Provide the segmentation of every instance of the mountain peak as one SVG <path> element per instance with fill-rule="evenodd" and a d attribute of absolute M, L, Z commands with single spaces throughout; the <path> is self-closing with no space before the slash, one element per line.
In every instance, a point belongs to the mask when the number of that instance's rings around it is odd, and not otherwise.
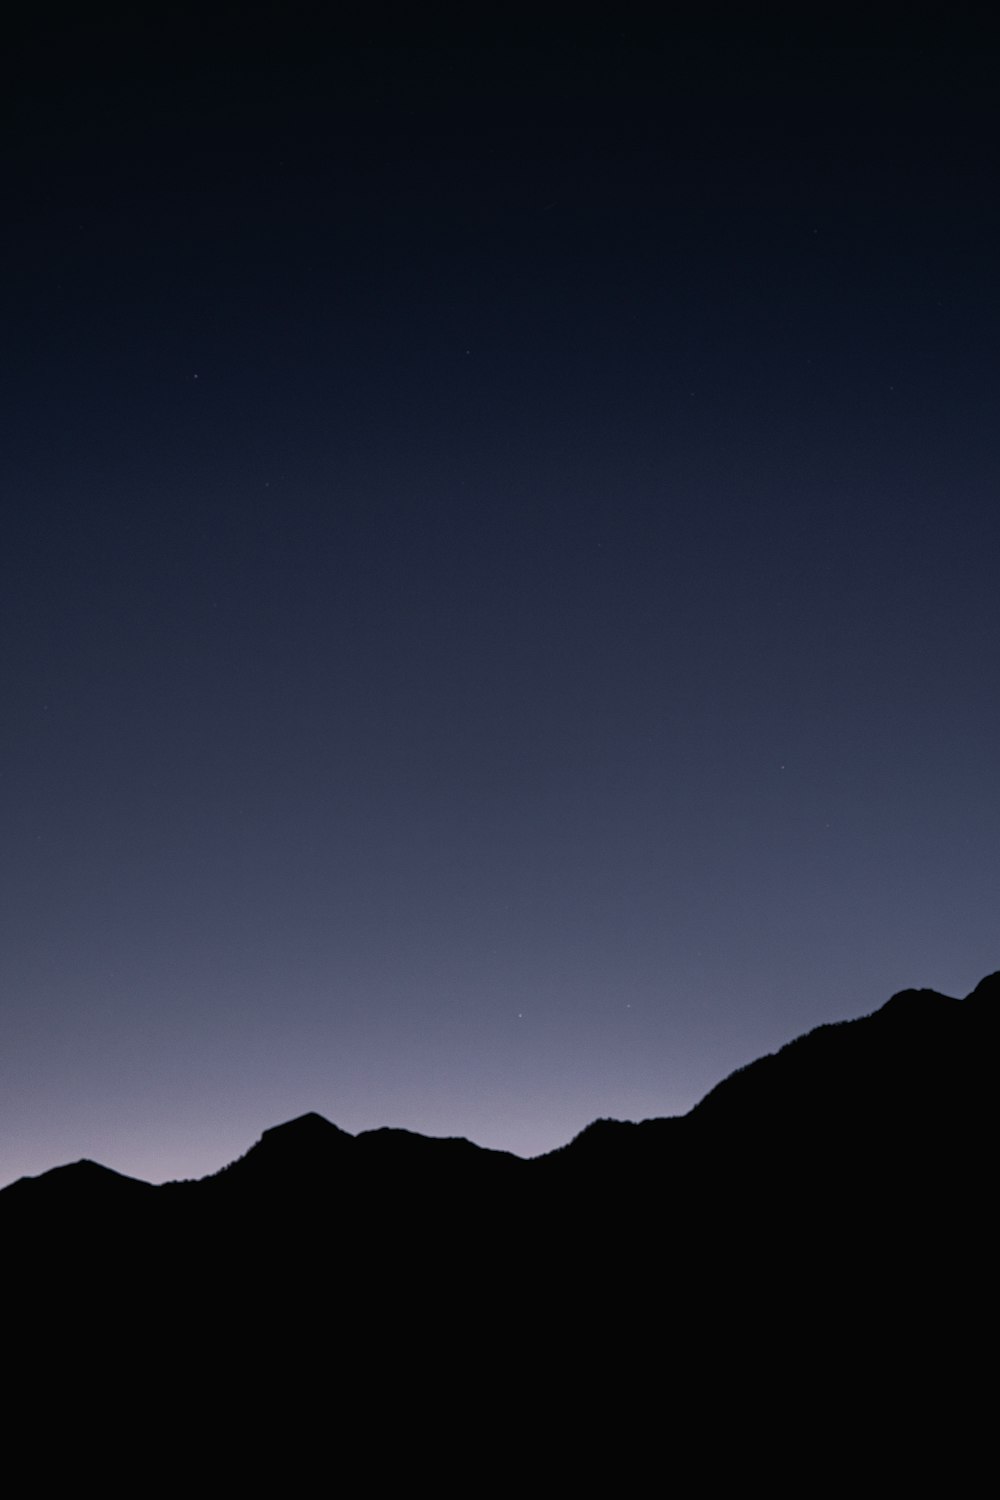
<path fill-rule="evenodd" d="M 968 1001 L 996 1003 L 1000 1002 L 1000 970 L 984 977 L 975 987 L 965 999 Z"/>
<path fill-rule="evenodd" d="M 891 1013 L 894 1020 L 900 1012 L 905 1010 L 912 1021 L 918 1013 L 924 1019 L 936 1019 L 942 1012 L 944 1008 L 957 1005 L 955 999 L 930 988 L 909 988 L 895 993 L 874 1014 L 883 1017 Z"/>
<path fill-rule="evenodd" d="M 323 1141 L 325 1145 L 335 1138 L 352 1139 L 350 1135 L 318 1113 L 310 1111 L 281 1124 L 263 1131 L 262 1141 L 281 1137 L 282 1141 L 294 1139 L 300 1141 Z"/>

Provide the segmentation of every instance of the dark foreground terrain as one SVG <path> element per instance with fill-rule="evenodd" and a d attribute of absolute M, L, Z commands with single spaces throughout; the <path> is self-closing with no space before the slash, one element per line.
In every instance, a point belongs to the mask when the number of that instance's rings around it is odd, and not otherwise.
<path fill-rule="evenodd" d="M 85 1161 L 16 1183 L 0 1194 L 11 1426 L 39 1474 L 63 1484 L 75 1474 L 117 1491 L 175 1482 L 290 1490 L 430 1485 L 463 1492 L 497 1487 L 638 1490 L 750 1480 L 798 1492 L 847 1483 L 870 1490 L 914 1482 L 962 1490 L 987 1478 L 992 1424 L 995 1052 L 1000 975 L 990 976 L 962 1001 L 926 990 L 904 991 L 865 1019 L 822 1027 L 727 1078 L 686 1116 L 634 1124 L 598 1120 L 562 1149 L 533 1161 L 392 1129 L 350 1136 L 316 1114 L 271 1129 L 240 1159 L 208 1179 L 152 1187 Z"/>

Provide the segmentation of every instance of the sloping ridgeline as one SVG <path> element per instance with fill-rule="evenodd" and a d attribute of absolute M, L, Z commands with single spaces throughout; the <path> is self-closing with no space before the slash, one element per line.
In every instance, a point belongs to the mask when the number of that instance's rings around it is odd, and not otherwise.
<path fill-rule="evenodd" d="M 16 1183 L 0 1195 L 8 1294 L 7 1345 L 20 1421 L 30 1430 L 50 1411 L 77 1434 L 46 1459 L 65 1472 L 98 1450 L 123 1481 L 130 1464 L 159 1452 L 165 1472 L 199 1454 L 228 1479 L 301 1489 L 335 1436 L 349 1474 L 381 1475 L 392 1488 L 421 1476 L 464 1491 L 495 1480 L 615 1487 L 751 1475 L 800 1489 L 817 1468 L 844 1483 L 856 1470 L 962 1486 L 981 1455 L 990 1426 L 981 1357 L 994 1338 L 992 1209 L 995 1044 L 1000 975 L 990 976 L 961 1002 L 927 990 L 904 991 L 865 1019 L 822 1027 L 729 1076 L 683 1118 L 592 1124 L 564 1148 L 534 1161 L 392 1129 L 349 1135 L 315 1113 L 270 1130 L 240 1159 L 210 1178 L 154 1188 L 85 1161 Z M 110 1450 L 94 1436 L 115 1430 Z"/>

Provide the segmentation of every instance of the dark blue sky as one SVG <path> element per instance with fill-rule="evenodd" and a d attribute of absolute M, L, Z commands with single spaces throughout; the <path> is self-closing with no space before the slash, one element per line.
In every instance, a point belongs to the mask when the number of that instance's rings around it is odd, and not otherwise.
<path fill-rule="evenodd" d="M 998 965 L 998 350 L 995 59 L 977 37 L 933 31 L 813 35 L 772 26 L 470 33 L 219 6 L 209 19 L 54 16 L 14 38 L 6 199 L 2 592 L 4 865 L 0 1181 L 84 1155 L 153 1179 L 213 1170 L 278 1120 L 315 1108 L 350 1131 L 390 1123 L 533 1154 L 563 1143 L 592 1118 L 683 1112 L 727 1071 L 817 1023 L 865 1012 L 910 983 L 962 994 Z"/>

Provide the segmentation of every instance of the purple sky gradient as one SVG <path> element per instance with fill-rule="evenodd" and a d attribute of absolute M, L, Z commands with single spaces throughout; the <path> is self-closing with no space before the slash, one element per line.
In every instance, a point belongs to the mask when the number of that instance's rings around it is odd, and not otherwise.
<path fill-rule="evenodd" d="M 9 186 L 2 589 L 4 892 L 0 987 L 0 1183 L 85 1155 L 152 1181 L 216 1170 L 276 1122 L 315 1109 L 350 1131 L 390 1124 L 534 1154 L 562 1144 L 593 1118 L 683 1113 L 727 1072 L 818 1023 L 866 1013 L 911 984 L 963 995 L 998 964 L 1000 658 L 995 167 L 986 146 L 997 62 L 971 38 L 728 34 L 467 35 L 266 28 L 251 11 L 236 32 L 58 27 L 23 35 Z"/>

